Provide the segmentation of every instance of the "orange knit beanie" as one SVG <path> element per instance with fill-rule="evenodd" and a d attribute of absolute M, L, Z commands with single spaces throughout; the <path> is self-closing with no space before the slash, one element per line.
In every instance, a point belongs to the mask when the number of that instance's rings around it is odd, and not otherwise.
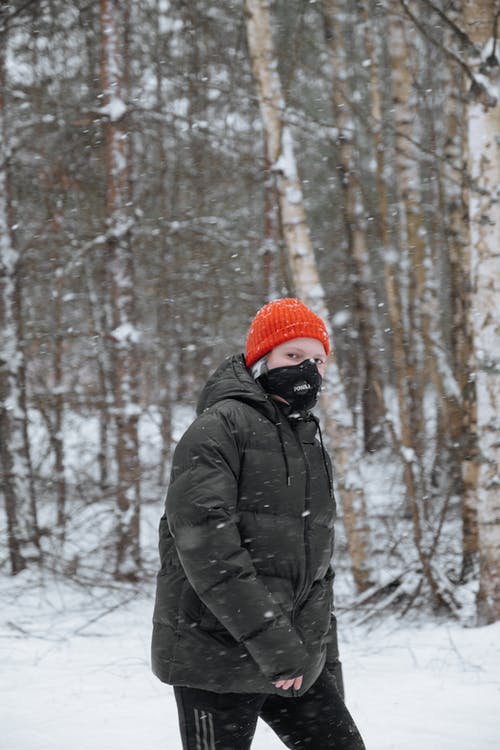
<path fill-rule="evenodd" d="M 271 301 L 258 311 L 252 322 L 247 336 L 245 356 L 246 367 L 250 367 L 259 359 L 280 344 L 295 338 L 304 337 L 317 339 L 323 344 L 326 354 L 330 352 L 330 346 L 328 334 L 326 327 L 322 320 L 303 303 L 299 299 L 291 298 L 284 298 Z"/>

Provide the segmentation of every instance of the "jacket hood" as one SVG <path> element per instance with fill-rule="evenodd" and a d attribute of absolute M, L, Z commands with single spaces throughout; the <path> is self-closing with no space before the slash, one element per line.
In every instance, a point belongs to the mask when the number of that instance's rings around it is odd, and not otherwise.
<path fill-rule="evenodd" d="M 282 419 L 280 410 L 278 406 L 255 380 L 246 368 L 244 354 L 239 354 L 226 359 L 210 377 L 202 391 L 197 406 L 197 415 L 217 403 L 226 399 L 234 399 L 252 406 L 271 421 L 276 426 L 286 470 L 288 484 L 290 479 L 289 463 L 282 430 Z M 320 442 L 324 466 L 331 492 L 333 488 L 331 473 L 328 468 L 319 422 L 315 416 L 309 412 L 300 418 L 301 430 L 309 440 L 313 440 L 317 430 L 319 432 Z"/>
<path fill-rule="evenodd" d="M 275 422 L 276 412 L 268 396 L 248 371 L 245 364 L 244 356 L 240 354 L 226 359 L 210 377 L 200 395 L 197 406 L 198 415 L 218 402 L 229 398 L 239 400 L 252 406 Z"/>

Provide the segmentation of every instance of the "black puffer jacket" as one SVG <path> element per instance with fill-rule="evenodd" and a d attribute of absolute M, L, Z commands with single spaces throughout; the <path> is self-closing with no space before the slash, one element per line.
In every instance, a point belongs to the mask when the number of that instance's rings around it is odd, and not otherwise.
<path fill-rule="evenodd" d="M 327 660 L 333 667 L 338 658 L 335 619 L 332 615 L 332 557 L 335 508 L 329 461 L 316 437 L 317 425 L 312 416 L 304 419 L 286 418 L 248 373 L 241 355 L 226 361 L 207 383 L 198 406 L 198 417 L 182 437 L 175 451 L 165 513 L 160 522 L 161 569 L 158 576 L 152 648 L 153 671 L 164 682 L 222 692 L 279 692 L 271 682 L 304 674 L 303 684 L 298 694 L 305 692 L 316 679 Z"/>

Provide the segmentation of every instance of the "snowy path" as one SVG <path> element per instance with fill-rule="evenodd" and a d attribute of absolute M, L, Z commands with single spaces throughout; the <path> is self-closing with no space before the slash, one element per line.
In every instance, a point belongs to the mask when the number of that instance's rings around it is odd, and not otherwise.
<path fill-rule="evenodd" d="M 171 689 L 158 682 L 149 672 L 149 643 L 151 600 L 146 597 L 80 628 L 93 614 L 81 614 L 70 595 L 61 590 L 44 594 L 37 611 L 33 609 L 34 598 L 41 595 L 33 591 L 28 597 L 12 597 L 3 608 L 0 624 L 0 750 L 181 750 L 177 734 L 175 703 Z M 341 626 L 342 649 L 349 706 L 364 736 L 368 750 L 494 750 L 500 746 L 500 623 L 487 628 L 463 630 L 457 627 L 429 624 L 418 629 L 394 629 L 393 623 L 373 630 Z M 283 747 L 265 725 L 260 725 L 253 747 L 257 750 L 271 750 Z M 19 628 L 32 634 L 25 637 Z"/>

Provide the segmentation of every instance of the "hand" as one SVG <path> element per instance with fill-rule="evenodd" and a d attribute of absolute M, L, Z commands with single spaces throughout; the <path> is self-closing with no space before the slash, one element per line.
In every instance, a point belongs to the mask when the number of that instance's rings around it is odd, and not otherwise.
<path fill-rule="evenodd" d="M 277 688 L 282 688 L 283 690 L 287 690 L 290 688 L 297 690 L 299 690 L 302 684 L 303 680 L 303 675 L 297 677 L 286 680 L 280 680 L 273 683 Z"/>

